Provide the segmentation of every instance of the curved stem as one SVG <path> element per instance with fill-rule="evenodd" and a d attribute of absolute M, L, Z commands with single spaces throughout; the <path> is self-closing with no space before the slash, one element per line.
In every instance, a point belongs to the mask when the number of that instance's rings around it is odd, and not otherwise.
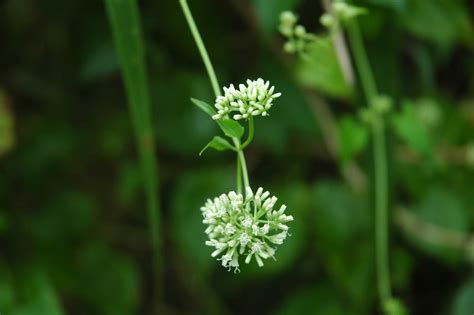
<path fill-rule="evenodd" d="M 242 145 L 241 148 L 242 150 L 248 146 L 250 144 L 253 139 L 254 133 L 254 121 L 252 116 L 250 116 L 248 123 L 249 127 L 248 136 L 246 140 Z"/>
<path fill-rule="evenodd" d="M 375 214 L 375 245 L 378 295 L 382 305 L 391 298 L 390 272 L 389 265 L 389 253 L 388 216 L 388 174 L 386 144 L 385 127 L 384 117 L 378 114 L 371 126 L 373 141 L 374 174 Z M 348 33 L 352 47 L 355 61 L 360 77 L 361 83 L 368 106 L 373 106 L 373 100 L 378 94 L 376 85 L 367 56 L 359 27 L 356 20 L 350 22 L 348 29 Z"/>
<path fill-rule="evenodd" d="M 220 86 L 218 82 L 216 74 L 198 29 L 186 0 L 179 0 L 182 9 L 195 42 L 205 66 L 215 95 L 217 97 L 221 95 Z M 249 186 L 249 182 L 247 169 L 245 157 L 241 145 L 239 138 L 232 138 L 233 143 L 238 150 L 237 153 L 237 162 L 240 166 L 245 187 Z M 237 173 L 237 183 L 241 182 L 240 181 L 239 176 L 241 174 Z M 239 191 L 239 183 L 237 188 Z"/>

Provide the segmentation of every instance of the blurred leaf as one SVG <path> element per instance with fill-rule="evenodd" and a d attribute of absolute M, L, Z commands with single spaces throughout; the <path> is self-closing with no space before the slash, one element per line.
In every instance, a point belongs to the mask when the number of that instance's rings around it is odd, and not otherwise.
<path fill-rule="evenodd" d="M 229 137 L 241 138 L 244 132 L 244 128 L 236 121 L 231 119 L 222 119 L 217 121 L 221 129 L 224 133 L 226 135 Z"/>
<path fill-rule="evenodd" d="M 392 286 L 396 289 L 402 290 L 409 287 L 411 279 L 412 272 L 414 267 L 414 258 L 405 250 L 400 248 L 396 248 L 391 251 L 391 272 Z"/>
<path fill-rule="evenodd" d="M 439 187 L 430 187 L 419 204 L 413 209 L 419 216 L 422 219 L 428 223 L 436 225 L 440 227 L 459 232 L 467 232 L 469 228 L 469 216 L 470 210 L 464 204 L 461 197 L 451 192 L 445 188 Z M 431 242 L 426 242 L 416 237 L 416 235 L 411 235 L 410 239 L 422 250 L 440 259 L 449 263 L 456 263 L 462 258 L 462 254 L 456 249 L 452 249 L 436 245 Z"/>
<path fill-rule="evenodd" d="M 73 269 L 79 280 L 74 283 L 76 293 L 83 297 L 92 306 L 97 309 L 97 314 L 112 315 L 129 315 L 136 314 L 138 304 L 140 297 L 140 283 L 137 270 L 133 262 L 126 257 L 113 251 L 104 244 L 100 242 L 89 242 L 79 253 L 75 259 L 78 265 Z"/>
<path fill-rule="evenodd" d="M 460 289 L 456 293 L 453 303 L 451 307 L 451 315 L 470 315 L 474 313 L 474 275 L 471 275 Z"/>
<path fill-rule="evenodd" d="M 463 1 L 447 0 L 411 0 L 407 2 L 407 6 L 402 17 L 402 22 L 408 31 L 419 37 L 438 44 L 444 47 L 451 45 L 456 41 L 464 39 L 467 40 L 472 36 L 472 31 L 468 15 L 468 11 Z"/>
<path fill-rule="evenodd" d="M 215 136 L 199 153 L 199 155 L 203 155 L 201 154 L 208 148 L 213 148 L 219 151 L 230 150 L 234 150 L 234 147 L 225 139 L 221 137 L 217 136 Z"/>
<path fill-rule="evenodd" d="M 423 156 L 429 156 L 432 152 L 432 145 L 428 133 L 415 109 L 414 104 L 410 101 L 404 101 L 401 112 L 393 115 L 392 119 L 392 123 L 398 136 L 409 146 Z"/>
<path fill-rule="evenodd" d="M 0 157 L 7 152 L 13 147 L 14 143 L 14 127 L 13 116 L 9 109 L 8 99 L 4 91 L 0 89 Z"/>
<path fill-rule="evenodd" d="M 338 128 L 339 126 L 339 152 L 342 163 L 345 163 L 353 159 L 359 153 L 365 149 L 368 143 L 369 139 L 369 133 L 365 125 L 356 120 L 350 116 L 343 116 L 339 121 Z"/>
<path fill-rule="evenodd" d="M 102 42 L 102 45 L 93 47 L 93 49 L 88 51 L 80 73 L 79 75 L 81 79 L 87 82 L 93 81 L 104 77 L 118 70 L 118 66 L 117 57 L 114 50 L 113 46 L 108 43 L 105 46 Z"/>
<path fill-rule="evenodd" d="M 212 117 L 216 112 L 212 106 L 205 102 L 194 98 L 191 98 L 191 101 L 199 108 L 210 116 Z"/>
<path fill-rule="evenodd" d="M 21 273 L 21 277 L 18 288 L 19 294 L 19 299 L 20 303 L 18 305 L 10 314 L 15 315 L 59 315 L 64 314 L 58 298 L 47 274 L 38 267 L 32 267 L 25 270 Z"/>
<path fill-rule="evenodd" d="M 351 96 L 352 92 L 351 88 L 346 83 L 342 73 L 332 41 L 330 37 L 316 37 L 314 41 L 307 47 L 308 51 L 298 62 L 296 69 L 296 76 L 299 82 L 304 86 L 316 89 L 327 95 L 332 97 L 345 99 Z"/>
<path fill-rule="evenodd" d="M 156 107 L 156 125 L 161 127 L 157 129 L 157 140 L 161 149 L 175 154 L 195 156 L 202 148 L 202 144 L 207 142 L 211 138 L 218 132 L 218 128 L 214 120 L 210 119 L 200 111 L 194 110 L 194 106 L 189 101 L 189 95 L 197 95 L 201 99 L 209 99 L 213 97 L 207 93 L 209 89 L 209 83 L 207 77 L 203 74 L 196 74 L 185 69 L 173 69 L 173 71 L 167 75 L 166 81 L 157 80 L 151 84 L 155 87 L 152 91 L 155 99 L 159 99 L 162 103 L 168 105 Z M 186 139 L 186 141 L 176 141 L 176 139 Z M 177 89 L 181 93 L 176 93 Z"/>
<path fill-rule="evenodd" d="M 370 0 L 366 0 L 366 2 L 382 7 L 385 7 L 393 9 L 399 11 L 403 11 L 406 6 L 406 4 L 407 0 Z"/>
<path fill-rule="evenodd" d="M 388 315 L 408 315 L 408 312 L 405 306 L 402 302 L 402 301 L 397 299 L 391 298 L 383 305 L 385 314 Z"/>
<path fill-rule="evenodd" d="M 348 315 L 347 311 L 344 307 L 343 301 L 337 293 L 328 285 L 320 284 L 310 289 L 299 290 L 283 302 L 281 306 L 274 314 L 279 315 L 310 314 L 327 315 Z"/>
<path fill-rule="evenodd" d="M 231 189 L 234 179 L 232 173 L 226 169 L 218 169 L 214 168 L 187 172 L 185 175 L 180 176 L 177 180 L 171 202 L 173 228 L 172 232 L 179 251 L 186 258 L 188 263 L 196 268 L 196 270 L 206 271 L 216 266 L 220 266 L 219 262 L 210 255 L 212 251 L 211 248 L 205 245 L 206 237 L 204 231 L 206 227 L 202 222 L 203 218 L 200 209 L 204 204 L 207 198 L 214 198 Z"/>
<path fill-rule="evenodd" d="M 142 177 L 138 166 L 135 161 L 127 161 L 122 164 L 119 173 L 119 177 L 117 183 L 117 188 L 116 197 L 122 206 L 130 206 L 133 201 L 137 198 L 142 187 Z"/>
<path fill-rule="evenodd" d="M 32 217 L 25 217 L 23 224 L 24 233 L 31 234 L 36 243 L 49 247 L 70 246 L 70 242 L 88 234 L 89 230 L 95 222 L 95 212 L 97 205 L 94 199 L 83 193 L 78 191 L 69 191 L 59 191 L 48 201 L 44 203 L 42 210 L 38 212 Z"/>
<path fill-rule="evenodd" d="M 314 186 L 313 195 L 316 211 L 314 219 L 314 232 L 316 237 L 314 243 L 314 249 L 320 253 L 326 269 L 333 284 L 339 288 L 349 297 L 353 307 L 359 309 L 362 313 L 366 311 L 367 306 L 375 295 L 363 290 L 374 281 L 373 277 L 374 259 L 370 226 L 371 222 L 371 210 L 363 196 L 356 195 L 346 185 L 336 182 L 320 181 Z"/>
<path fill-rule="evenodd" d="M 341 250 L 350 244 L 351 240 L 367 233 L 366 229 L 369 227 L 370 217 L 370 209 L 363 199 L 351 192 L 349 188 L 342 184 L 336 182 L 324 181 L 319 181 L 314 188 L 314 198 L 317 211 L 315 222 L 316 231 L 321 245 L 336 251 Z"/>
<path fill-rule="evenodd" d="M 13 284 L 12 274 L 7 265 L 0 261 L 0 310 L 6 313 L 10 313 L 14 306 L 15 300 L 16 298 L 15 293 L 14 282 Z"/>

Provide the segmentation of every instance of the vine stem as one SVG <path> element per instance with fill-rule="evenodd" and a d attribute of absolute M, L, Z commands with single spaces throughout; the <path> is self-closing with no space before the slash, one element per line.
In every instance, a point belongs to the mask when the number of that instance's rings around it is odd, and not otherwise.
<path fill-rule="evenodd" d="M 388 174 L 386 144 L 385 123 L 383 116 L 377 114 L 371 126 L 373 141 L 374 176 L 375 234 L 375 244 L 377 279 L 378 294 L 382 307 L 391 297 L 390 273 L 389 264 L 389 254 L 388 250 L 389 246 L 388 223 Z M 349 21 L 348 29 L 348 33 L 352 48 L 356 65 L 359 72 L 362 87 L 368 106 L 372 107 L 374 100 L 378 94 L 376 84 L 370 66 L 357 20 Z"/>
<path fill-rule="evenodd" d="M 215 71 L 197 26 L 195 22 L 191 11 L 186 0 L 179 0 L 180 4 L 189 27 L 204 64 L 215 95 L 217 97 L 221 95 L 220 85 L 219 85 Z M 242 176 L 244 185 L 244 187 L 249 187 L 249 180 L 245 156 L 243 152 L 244 145 L 243 147 L 238 138 L 232 137 L 232 140 L 237 151 L 237 169 L 241 169 L 241 174 L 237 173 L 237 190 L 241 190 L 240 185 L 241 181 L 239 177 Z"/>

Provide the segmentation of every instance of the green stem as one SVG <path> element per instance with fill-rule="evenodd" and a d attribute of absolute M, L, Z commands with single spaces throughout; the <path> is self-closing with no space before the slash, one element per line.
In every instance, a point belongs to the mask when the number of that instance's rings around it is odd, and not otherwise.
<path fill-rule="evenodd" d="M 375 241 L 377 282 L 379 298 L 382 305 L 391 298 L 390 272 L 389 265 L 389 253 L 388 216 L 388 174 L 386 144 L 385 127 L 384 117 L 378 114 L 371 126 L 373 141 L 374 174 L 375 212 Z M 378 94 L 375 82 L 370 66 L 363 42 L 361 33 L 356 20 L 350 22 L 348 29 L 348 33 L 352 48 L 356 65 L 359 72 L 361 83 L 368 106 L 373 106 L 373 102 Z"/>
<path fill-rule="evenodd" d="M 220 96 L 221 92 L 215 71 L 203 41 L 193 17 L 190 9 L 186 0 L 179 0 L 181 6 L 189 27 L 207 71 L 210 81 L 216 97 Z M 249 186 L 248 174 L 247 169 L 246 162 L 242 147 L 239 138 L 232 138 L 234 144 L 237 149 L 237 159 L 241 169 L 245 187 Z M 237 183 L 239 183 L 241 179 L 237 179 Z M 237 177 L 240 177 L 240 174 L 237 174 Z M 237 188 L 239 190 L 239 184 Z"/>
<path fill-rule="evenodd" d="M 237 170 L 236 175 L 237 187 L 237 191 L 240 195 L 242 192 L 242 184 L 241 169 L 241 165 L 240 160 L 237 156 Z"/>
<path fill-rule="evenodd" d="M 248 173 L 245 158 L 243 151 L 244 150 L 240 150 L 237 152 L 238 158 L 240 161 L 242 173 L 244 188 L 249 187 L 250 187 Z"/>
<path fill-rule="evenodd" d="M 241 148 L 242 150 L 248 146 L 250 144 L 253 139 L 254 133 L 254 121 L 252 116 L 250 116 L 248 123 L 249 127 L 248 136 L 246 140 L 242 145 Z"/>
<path fill-rule="evenodd" d="M 372 100 L 378 95 L 376 84 L 371 69 L 366 52 L 362 38 L 362 35 L 357 21 L 353 20 L 354 21 L 349 22 L 348 33 L 354 55 L 356 65 L 359 72 L 362 87 L 369 106 L 373 105 L 371 104 Z"/>
<path fill-rule="evenodd" d="M 220 86 L 217 79 L 213 66 L 211 62 L 205 46 L 203 42 L 189 7 L 186 0 L 179 0 L 184 14 L 198 49 L 200 53 L 205 66 L 208 73 L 209 78 L 216 97 L 220 95 Z"/>

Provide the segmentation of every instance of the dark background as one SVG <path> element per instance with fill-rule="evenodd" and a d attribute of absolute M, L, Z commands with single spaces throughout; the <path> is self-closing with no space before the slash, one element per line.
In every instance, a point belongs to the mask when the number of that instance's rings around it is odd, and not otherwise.
<path fill-rule="evenodd" d="M 189 102 L 191 96 L 213 103 L 212 89 L 179 6 L 176 0 L 140 1 L 156 140 L 163 222 L 166 303 L 169 314 L 377 314 L 377 300 L 373 251 L 372 162 L 369 137 L 357 114 L 363 103 L 357 85 L 354 91 L 342 82 L 331 45 L 311 51 L 315 62 L 307 64 L 281 50 L 285 39 L 278 34 L 278 16 L 283 10 L 294 9 L 307 29 L 322 36 L 326 31 L 317 21 L 323 10 L 319 1 L 273 0 L 189 1 L 223 86 L 261 77 L 270 80 L 283 95 L 271 110 L 271 117 L 257 120 L 255 141 L 246 151 L 252 186 L 264 186 L 288 205 L 288 213 L 294 216 L 290 238 L 278 249 L 276 262 L 269 262 L 262 268 L 246 264 L 239 275 L 228 272 L 210 255 L 211 249 L 204 245 L 205 236 L 199 208 L 208 198 L 234 188 L 234 155 L 209 151 L 199 158 L 197 153 L 218 130 L 213 122 Z M 108 21 L 102 1 L 18 0 L 0 2 L 0 314 L 11 315 L 101 314 L 106 315 L 148 314 L 153 303 L 151 255 L 145 204 L 132 127 Z M 474 115 L 473 2 L 453 0 L 359 0 L 371 13 L 360 18 L 371 65 L 381 92 L 394 98 L 394 108 L 388 119 L 391 207 L 391 262 L 393 291 L 414 315 L 435 314 L 470 315 L 474 310 L 474 239 L 472 235 L 474 218 Z M 349 164 L 356 167 L 369 184 L 357 177 L 340 175 Z M 322 124 L 335 128 L 335 133 L 322 133 Z M 329 116 L 317 111 L 323 108 L 329 109 Z M 338 154 L 327 147 L 335 144 Z"/>

